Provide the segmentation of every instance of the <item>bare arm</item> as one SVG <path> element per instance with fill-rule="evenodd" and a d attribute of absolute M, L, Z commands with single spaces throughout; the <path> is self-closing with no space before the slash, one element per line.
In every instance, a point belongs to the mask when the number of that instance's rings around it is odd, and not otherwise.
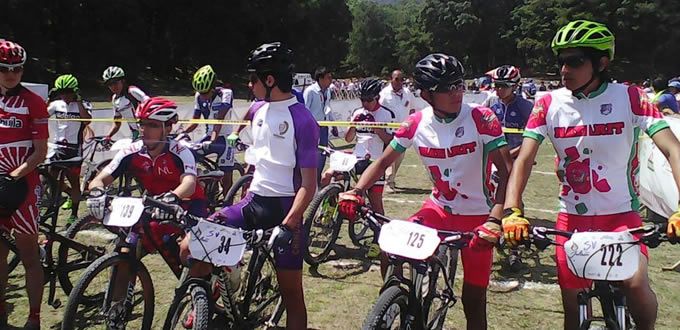
<path fill-rule="evenodd" d="M 345 141 L 347 142 L 353 142 L 356 136 L 356 128 L 354 127 L 350 127 L 347 132 L 345 136 Z"/>
<path fill-rule="evenodd" d="M 511 159 L 516 159 L 518 157 L 521 146 L 517 146 L 519 147 L 512 148 L 509 152 Z"/>
<path fill-rule="evenodd" d="M 289 229 L 297 228 L 302 224 L 303 214 L 314 196 L 317 184 L 316 179 L 316 168 L 301 168 L 301 178 L 302 180 L 300 189 L 296 193 L 291 209 L 284 220 L 282 224 L 286 225 Z"/>
<path fill-rule="evenodd" d="M 180 183 L 172 192 L 176 195 L 181 199 L 186 199 L 192 196 L 195 191 L 196 186 L 197 182 L 197 177 L 193 175 L 182 175 Z"/>
<path fill-rule="evenodd" d="M 374 128 L 373 131 L 374 134 L 378 135 L 381 140 L 386 144 L 390 143 L 391 139 L 392 141 L 393 136 L 386 131 L 385 129 L 379 128 Z"/>
<path fill-rule="evenodd" d="M 115 121 L 109 131 L 106 135 L 106 136 L 111 137 L 113 137 L 119 130 L 121 126 L 121 122 L 117 121 Z M 120 119 L 123 117 L 117 116 L 113 118 L 116 119 Z"/>
<path fill-rule="evenodd" d="M 222 125 L 216 125 L 218 124 L 214 125 L 213 126 L 213 130 L 211 133 L 211 140 L 209 141 L 214 141 L 216 140 L 221 129 Z M 229 109 L 223 109 L 218 112 L 215 119 L 220 120 L 224 120 L 227 114 L 228 110 Z"/>
<path fill-rule="evenodd" d="M 113 182 L 115 178 L 110 174 L 106 172 L 102 171 L 90 182 L 89 186 L 89 190 L 91 190 L 95 188 L 103 188 L 107 187 Z"/>
<path fill-rule="evenodd" d="M 92 117 L 90 113 L 85 108 L 82 102 L 77 102 L 81 119 L 91 119 Z M 85 124 L 89 124 L 89 122 L 85 122 Z"/>
<path fill-rule="evenodd" d="M 47 153 L 47 139 L 40 139 L 38 140 L 33 140 L 33 153 L 18 167 L 9 174 L 15 178 L 20 178 L 32 172 L 38 165 L 44 161 Z"/>
<path fill-rule="evenodd" d="M 671 167 L 674 179 L 679 192 L 680 190 L 680 143 L 670 129 L 662 129 L 653 135 L 652 139 L 659 149 L 668 160 Z"/>
<path fill-rule="evenodd" d="M 520 207 L 521 205 L 521 197 L 523 192 L 526 187 L 531 170 L 540 145 L 539 142 L 531 138 L 524 138 L 517 159 L 514 161 L 512 170 L 510 174 L 505 195 L 505 208 Z"/>
<path fill-rule="evenodd" d="M 512 167 L 512 161 L 507 145 L 494 150 L 490 154 L 490 158 L 497 170 L 497 174 L 499 178 L 499 181 L 495 196 L 495 203 L 491 211 L 490 216 L 500 219 L 502 218 L 505 200 L 506 190 L 509 177 Z"/>

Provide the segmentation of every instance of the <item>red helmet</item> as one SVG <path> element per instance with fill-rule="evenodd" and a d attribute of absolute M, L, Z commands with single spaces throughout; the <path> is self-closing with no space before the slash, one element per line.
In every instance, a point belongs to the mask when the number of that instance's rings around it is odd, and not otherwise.
<path fill-rule="evenodd" d="M 177 107 L 174 102 L 161 97 L 152 97 L 139 104 L 136 109 L 136 117 L 140 120 L 158 120 L 156 121 L 175 123 L 177 120 Z"/>
<path fill-rule="evenodd" d="M 490 75 L 495 83 L 514 85 L 518 84 L 521 78 L 519 69 L 513 66 L 509 65 L 503 65 L 486 73 Z"/>
<path fill-rule="evenodd" d="M 27 56 L 25 50 L 19 44 L 6 40 L 0 39 L 0 66 L 10 68 L 18 67 L 24 65 L 26 61 Z"/>

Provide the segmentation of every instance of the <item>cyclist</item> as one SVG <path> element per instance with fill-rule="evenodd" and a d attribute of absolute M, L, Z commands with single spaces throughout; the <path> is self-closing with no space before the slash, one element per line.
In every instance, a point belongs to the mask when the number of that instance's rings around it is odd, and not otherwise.
<path fill-rule="evenodd" d="M 532 109 L 533 104 L 521 96 L 517 89 L 521 78 L 519 69 L 510 65 L 504 65 L 486 73 L 492 77 L 494 88 L 496 93 L 488 98 L 483 105 L 493 110 L 500 121 L 504 128 L 523 130 L 526 124 Z M 522 140 L 522 133 L 510 132 L 505 134 L 506 140 L 510 149 L 510 154 L 513 159 L 518 155 Z"/>
<path fill-rule="evenodd" d="M 385 128 L 363 127 L 350 127 L 345 136 L 345 140 L 349 143 L 353 142 L 356 137 L 356 143 L 353 154 L 360 159 L 355 166 L 356 174 L 361 176 L 371 163 L 379 158 L 385 147 L 392 139 L 392 134 L 388 133 Z M 350 118 L 352 122 L 395 122 L 395 113 L 389 109 L 382 106 L 379 102 L 379 94 L 381 90 L 382 82 L 374 78 L 368 78 L 361 82 L 359 89 L 362 107 L 353 110 Z M 382 197 L 385 180 L 384 175 L 368 190 L 368 197 L 373 210 L 378 213 L 384 214 Z M 332 170 L 328 170 L 324 175 L 324 184 L 328 182 L 332 176 Z"/>
<path fill-rule="evenodd" d="M 54 87 L 50 92 L 51 101 L 48 106 L 48 113 L 58 119 L 91 119 L 91 104 L 81 99 L 77 78 L 70 74 L 60 75 L 55 81 Z M 89 122 L 83 121 L 57 121 L 57 128 L 54 133 L 53 142 L 59 146 L 51 159 L 52 161 L 73 159 L 82 155 L 83 133 Z M 70 185 L 69 197 L 60 208 L 67 210 L 71 209 L 71 214 L 67 220 L 69 225 L 77 220 L 78 209 L 81 196 L 80 185 L 80 174 L 82 161 L 70 163 L 66 177 Z M 57 171 L 53 168 L 52 175 L 56 178 Z"/>
<path fill-rule="evenodd" d="M 131 175 L 143 186 L 148 194 L 155 195 L 166 203 L 179 204 L 195 216 L 206 217 L 208 204 L 201 186 L 197 184 L 196 164 L 192 152 L 178 142 L 168 138 L 178 117 L 175 103 L 159 97 L 153 97 L 139 104 L 136 110 L 136 116 L 140 121 L 141 139 L 116 154 L 110 163 L 89 185 L 90 196 L 87 200 L 87 206 L 91 215 L 98 219 L 103 219 L 107 208 L 105 190 L 116 178 L 120 178 L 125 173 Z M 171 267 L 178 267 L 181 262 L 177 259 L 179 253 L 175 239 L 183 234 L 181 230 L 171 225 L 160 225 L 156 222 L 150 222 L 151 233 L 141 242 L 146 252 L 151 253 L 158 250 Z M 116 283 L 128 283 L 128 264 L 121 264 L 118 274 L 122 274 L 115 279 Z M 156 220 L 170 219 L 174 216 L 156 208 L 150 216 Z M 113 299 L 120 301 L 124 296 L 127 286 L 117 284 Z"/>
<path fill-rule="evenodd" d="M 463 104 L 464 84 L 464 65 L 452 56 L 441 54 L 430 54 L 417 63 L 414 72 L 415 85 L 421 92 L 421 96 L 430 106 L 408 117 L 380 158 L 371 164 L 362 176 L 354 189 L 340 196 L 339 211 L 350 219 L 356 219 L 356 208 L 363 204 L 362 193 L 376 182 L 387 167 L 399 157 L 409 147 L 413 147 L 426 167 L 433 182 L 432 194 L 423 204 L 422 208 L 409 219 L 440 230 L 478 231 L 481 237 L 492 243 L 499 238 L 505 186 L 511 164 L 507 144 L 499 121 L 490 109 Z M 468 329 L 485 329 L 487 325 L 486 318 L 486 290 L 491 272 L 493 252 L 490 247 L 484 249 L 468 247 L 461 250 L 464 272 L 464 281 L 462 297 Z M 498 169 L 500 185 L 495 198 L 488 193 L 490 167 L 489 158 Z"/>
<path fill-rule="evenodd" d="M 253 142 L 248 151 L 252 151 L 256 168 L 247 196 L 238 203 L 224 208 L 211 216 L 212 220 L 243 229 L 269 228 L 280 225 L 286 232 L 275 250 L 275 266 L 287 317 L 286 329 L 306 329 L 307 318 L 302 281 L 303 248 L 306 238 L 301 227 L 303 214 L 316 190 L 317 147 L 319 142 L 319 127 L 311 113 L 291 93 L 294 69 L 291 50 L 279 42 L 263 44 L 251 52 L 248 63 L 253 93 L 258 101 L 249 110 Z M 291 244 L 287 244 L 286 236 L 292 236 Z"/>
<path fill-rule="evenodd" d="M 604 24 L 584 20 L 575 20 L 560 28 L 552 40 L 551 47 L 558 59 L 561 77 L 565 87 L 553 91 L 537 100 L 527 125 L 522 146 L 512 172 L 507 189 L 503 230 L 508 242 L 513 245 L 528 238 L 528 222 L 520 208 L 520 201 L 541 142 L 548 137 L 558 155 L 557 176 L 561 184 L 560 211 L 557 217 L 556 229 L 571 231 L 609 231 L 641 226 L 642 222 L 637 210 L 639 206 L 636 187 L 636 174 L 638 170 L 637 141 L 640 130 L 645 131 L 668 158 L 678 186 L 680 186 L 680 145 L 657 109 L 647 100 L 647 96 L 636 87 L 608 82 L 608 68 L 614 57 L 614 35 Z M 650 287 L 647 272 L 647 258 L 642 258 L 638 271 L 632 279 L 623 282 L 623 290 L 627 297 L 628 306 L 638 329 L 653 329 L 657 311 L 656 297 Z M 558 279 L 564 310 L 564 329 L 579 329 L 577 293 L 590 285 L 589 281 L 578 278 L 569 271 L 564 248 L 559 245 L 556 249 Z M 647 248 L 642 245 L 642 253 L 647 256 Z M 558 237 L 560 243 L 567 241 Z"/>
<path fill-rule="evenodd" d="M 29 304 L 28 319 L 23 329 L 40 329 L 40 311 L 43 289 L 43 273 L 38 244 L 38 223 L 40 216 L 37 204 L 41 191 L 39 178 L 36 168 L 45 158 L 47 151 L 48 128 L 47 121 L 48 115 L 45 103 L 41 97 L 33 93 L 20 84 L 27 55 L 22 46 L 7 40 L 0 40 L 0 160 L 0 225 L 0 229 L 14 235 L 19 254 L 26 273 L 25 278 Z M 6 290 L 8 278 L 7 261 L 9 250 L 5 244 L 0 244 L 0 328 L 6 328 L 8 313 L 6 302 Z"/>
<path fill-rule="evenodd" d="M 206 119 L 224 120 L 226 118 L 231 118 L 230 110 L 233 109 L 233 93 L 231 89 L 216 86 L 216 75 L 213 69 L 210 65 L 205 65 L 195 72 L 192 81 L 192 85 L 195 91 L 195 105 L 193 119 L 198 119 L 202 117 Z M 233 148 L 227 144 L 226 137 L 232 131 L 231 127 L 224 125 L 215 125 L 207 124 L 205 136 L 200 140 L 203 144 L 203 148 L 206 152 L 218 154 L 218 166 L 225 174 L 222 178 L 222 186 L 224 192 L 228 191 L 232 184 L 235 158 L 235 152 Z M 186 134 L 195 130 L 198 124 L 190 124 L 186 129 L 178 131 L 180 140 Z"/>
<path fill-rule="evenodd" d="M 129 120 L 128 126 L 132 134 L 132 139 L 135 140 L 139 137 L 139 127 L 135 121 L 134 112 L 138 105 L 150 98 L 140 88 L 127 84 L 125 71 L 121 68 L 116 66 L 110 66 L 103 72 L 102 77 L 104 83 L 109 89 L 113 93 L 112 100 L 114 115 L 114 119 L 122 119 Z M 121 126 L 121 122 L 115 121 L 105 137 L 108 141 L 118 132 Z"/>

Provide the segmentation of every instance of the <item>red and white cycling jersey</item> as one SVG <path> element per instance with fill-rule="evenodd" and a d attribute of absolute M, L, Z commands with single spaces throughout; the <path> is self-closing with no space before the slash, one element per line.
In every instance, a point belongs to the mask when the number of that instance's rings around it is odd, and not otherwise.
<path fill-rule="evenodd" d="M 467 104 L 463 104 L 459 114 L 453 121 L 447 123 L 435 117 L 431 106 L 409 116 L 396 133 L 390 145 L 394 149 L 401 152 L 412 146 L 429 172 L 434 185 L 430 199 L 451 214 L 472 215 L 488 215 L 493 204 L 489 189 L 489 180 L 491 168 L 487 155 L 492 151 L 507 144 L 499 121 L 491 109 L 480 107 L 473 108 Z"/>
<path fill-rule="evenodd" d="M 550 139 L 557 154 L 558 160 L 556 171 L 561 184 L 560 203 L 560 212 L 581 215 L 606 215 L 638 210 L 639 204 L 637 196 L 638 150 L 638 138 L 642 129 L 651 137 L 659 131 L 668 127 L 659 111 L 647 100 L 647 96 L 635 87 L 629 87 L 622 84 L 606 83 L 587 97 L 581 96 L 577 97 L 564 87 L 546 95 L 537 101 L 527 124 L 524 136 L 541 142 L 546 137 Z"/>
<path fill-rule="evenodd" d="M 8 91 L 6 95 L 0 95 L 0 174 L 6 174 L 12 171 L 22 164 L 33 151 L 33 139 L 47 139 L 49 135 L 48 132 L 48 114 L 46 104 L 41 97 L 35 94 L 21 85 L 16 88 Z"/>

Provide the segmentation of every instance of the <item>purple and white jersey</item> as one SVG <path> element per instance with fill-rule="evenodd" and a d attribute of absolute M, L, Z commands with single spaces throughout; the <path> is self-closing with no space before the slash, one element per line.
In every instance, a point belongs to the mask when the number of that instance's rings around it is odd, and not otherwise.
<path fill-rule="evenodd" d="M 319 136 L 319 127 L 316 121 L 309 111 L 303 104 L 299 103 L 294 96 L 287 100 L 274 102 L 256 102 L 249 111 L 246 118 L 251 120 L 253 144 L 248 150 L 253 159 L 256 169 L 249 190 L 255 194 L 267 197 L 294 196 L 301 185 L 301 168 L 317 168 L 317 164 Z"/>

